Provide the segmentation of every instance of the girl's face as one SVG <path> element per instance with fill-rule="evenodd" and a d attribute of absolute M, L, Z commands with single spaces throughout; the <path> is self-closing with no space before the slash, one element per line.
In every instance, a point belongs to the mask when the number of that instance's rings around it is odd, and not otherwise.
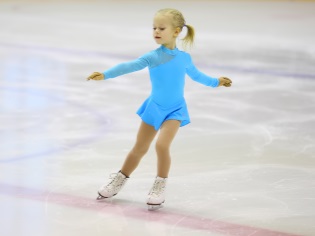
<path fill-rule="evenodd" d="M 154 17 L 153 26 L 153 36 L 156 42 L 157 43 L 163 45 L 168 48 L 173 50 L 176 46 L 176 39 L 180 32 L 180 27 L 176 28 L 172 25 L 171 16 L 169 15 L 162 14 L 158 14 Z"/>

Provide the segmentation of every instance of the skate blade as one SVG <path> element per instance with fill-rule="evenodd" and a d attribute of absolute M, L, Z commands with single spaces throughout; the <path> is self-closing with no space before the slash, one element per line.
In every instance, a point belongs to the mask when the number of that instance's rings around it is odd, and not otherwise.
<path fill-rule="evenodd" d="M 108 198 L 103 196 L 99 194 L 97 198 L 95 199 L 98 200 L 108 199 Z"/>
<path fill-rule="evenodd" d="M 106 198 L 102 196 L 99 196 L 95 199 L 97 200 L 101 200 L 106 199 Z"/>
<path fill-rule="evenodd" d="M 152 205 L 148 204 L 148 210 L 151 211 L 155 211 L 160 209 L 164 207 L 163 206 L 162 204 L 158 205 Z"/>
<path fill-rule="evenodd" d="M 95 199 L 98 200 L 109 199 L 115 196 L 116 195 L 118 194 L 114 194 L 114 195 L 110 197 L 106 197 L 102 196 L 99 192 L 98 194 L 99 196 Z"/>

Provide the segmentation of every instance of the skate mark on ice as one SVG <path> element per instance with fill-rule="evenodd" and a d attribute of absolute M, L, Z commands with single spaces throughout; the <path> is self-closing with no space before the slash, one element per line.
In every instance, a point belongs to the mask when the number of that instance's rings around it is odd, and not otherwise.
<path fill-rule="evenodd" d="M 108 125 L 107 118 L 96 110 L 80 103 L 62 98 L 51 94 L 47 94 L 47 91 L 36 88 L 27 89 L 11 87 L 1 87 L 0 90 L 8 91 L 14 93 L 22 94 L 24 93 L 28 96 L 32 96 L 42 98 L 46 98 L 54 102 L 59 102 L 61 101 L 70 107 L 73 107 L 81 111 L 88 112 L 98 125 L 98 129 L 97 131 L 82 135 L 79 140 L 74 142 L 70 142 L 65 145 L 58 147 L 53 148 L 49 148 L 31 153 L 26 153 L 21 155 L 6 157 L 0 159 L 0 163 L 10 163 L 18 161 L 25 161 L 23 160 L 49 156 L 55 154 L 64 152 L 82 145 L 90 144 L 97 141 L 107 133 L 108 129 Z"/>
<path fill-rule="evenodd" d="M 43 51 L 49 53 L 60 54 L 73 55 L 83 57 L 110 58 L 114 58 L 124 60 L 132 60 L 140 55 L 124 55 L 116 53 L 111 53 L 99 51 L 74 49 L 57 47 L 47 46 L 34 45 L 30 45 L 18 43 L 9 43 L 1 42 L 0 47 L 11 48 L 22 50 Z M 283 70 L 278 70 L 272 69 L 247 67 L 216 64 L 197 64 L 201 68 L 211 68 L 216 69 L 225 70 L 247 74 L 254 74 L 274 76 L 289 77 L 301 78 L 308 79 L 315 79 L 315 74 L 311 73 L 295 72 L 290 72 Z"/>

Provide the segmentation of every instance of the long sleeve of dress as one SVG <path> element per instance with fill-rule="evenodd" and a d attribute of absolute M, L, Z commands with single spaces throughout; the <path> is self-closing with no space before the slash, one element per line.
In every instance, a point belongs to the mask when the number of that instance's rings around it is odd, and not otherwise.
<path fill-rule="evenodd" d="M 117 65 L 109 69 L 104 72 L 103 73 L 106 79 L 114 78 L 122 75 L 137 71 L 141 70 L 148 66 L 149 66 L 149 61 L 145 54 L 144 56 L 141 57 L 135 60 L 129 62 L 125 62 Z"/>
<path fill-rule="evenodd" d="M 219 79 L 217 78 L 213 78 L 209 76 L 198 70 L 194 64 L 193 63 L 191 59 L 192 58 L 189 58 L 190 62 L 188 67 L 186 68 L 186 72 L 190 78 L 194 80 L 195 81 L 207 86 L 216 87 L 219 85 Z"/>

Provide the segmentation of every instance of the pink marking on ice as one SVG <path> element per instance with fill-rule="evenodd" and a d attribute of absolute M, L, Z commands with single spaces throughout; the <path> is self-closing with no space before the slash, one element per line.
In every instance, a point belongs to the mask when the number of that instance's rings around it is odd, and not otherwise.
<path fill-rule="evenodd" d="M 223 235 L 240 236 L 299 236 L 301 235 L 292 234 L 254 227 L 237 224 L 190 215 L 162 210 L 152 212 L 144 208 L 135 207 L 130 204 L 104 201 L 98 201 L 94 199 L 75 196 L 59 193 L 51 192 L 43 190 L 38 190 L 20 186 L 14 186 L 2 183 L 0 183 L 0 194 L 26 199 L 51 203 L 88 210 L 101 212 L 105 214 L 109 214 L 141 220 L 157 222 L 162 224 L 171 225 L 175 225 L 179 227 L 197 230 L 202 230 L 210 232 L 219 233 Z"/>

